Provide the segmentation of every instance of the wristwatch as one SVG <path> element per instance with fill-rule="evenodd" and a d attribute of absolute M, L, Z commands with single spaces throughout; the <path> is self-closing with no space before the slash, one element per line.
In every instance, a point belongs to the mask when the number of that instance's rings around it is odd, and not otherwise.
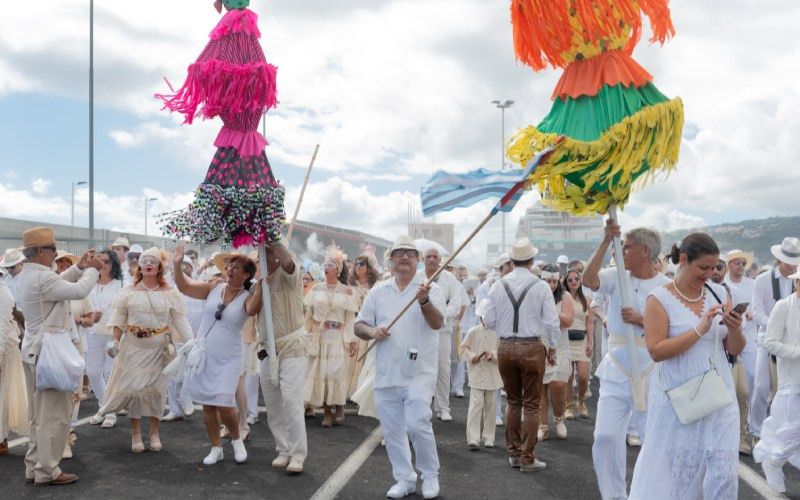
<path fill-rule="evenodd" d="M 430 298 L 428 297 L 427 296 L 424 302 L 419 302 L 420 306 L 423 307 L 429 303 L 430 302 Z"/>

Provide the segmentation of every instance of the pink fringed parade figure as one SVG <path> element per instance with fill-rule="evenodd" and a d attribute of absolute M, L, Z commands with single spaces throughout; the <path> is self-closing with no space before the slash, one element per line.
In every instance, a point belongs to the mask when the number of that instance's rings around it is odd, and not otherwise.
<path fill-rule="evenodd" d="M 223 3 L 227 11 L 210 35 L 210 40 L 196 61 L 189 66 L 187 79 L 181 88 L 169 95 L 155 95 L 164 102 L 164 108 L 183 114 L 188 125 L 197 116 L 208 119 L 220 116 L 224 124 L 213 144 L 218 148 L 203 182 L 196 190 L 194 202 L 186 208 L 163 215 L 161 221 L 163 231 L 177 238 L 187 238 L 196 243 L 209 243 L 219 240 L 236 248 L 245 245 L 255 246 L 277 240 L 284 220 L 284 188 L 276 181 L 265 153 L 267 141 L 257 130 L 262 114 L 276 105 L 276 67 L 267 62 L 258 40 L 261 34 L 257 26 L 257 15 L 247 8 L 249 0 L 218 0 L 214 5 L 220 13 Z"/>

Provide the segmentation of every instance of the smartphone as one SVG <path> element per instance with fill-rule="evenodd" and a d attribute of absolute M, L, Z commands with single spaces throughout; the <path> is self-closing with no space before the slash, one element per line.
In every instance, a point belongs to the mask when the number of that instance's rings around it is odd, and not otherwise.
<path fill-rule="evenodd" d="M 749 305 L 749 303 L 748 302 L 744 302 L 736 305 L 733 310 L 733 312 L 735 312 L 741 315 L 744 314 L 744 313 Z"/>

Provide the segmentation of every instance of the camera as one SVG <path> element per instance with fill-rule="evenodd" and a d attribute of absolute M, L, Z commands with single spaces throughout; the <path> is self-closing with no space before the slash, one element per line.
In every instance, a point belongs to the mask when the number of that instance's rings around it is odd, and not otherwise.
<path fill-rule="evenodd" d="M 257 356 L 260 361 L 262 361 L 268 357 L 267 351 L 264 349 L 261 350 L 257 352 Z"/>

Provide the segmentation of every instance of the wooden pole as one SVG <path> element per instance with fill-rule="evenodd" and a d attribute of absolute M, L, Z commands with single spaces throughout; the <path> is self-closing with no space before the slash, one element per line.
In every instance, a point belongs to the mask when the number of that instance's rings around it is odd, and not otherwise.
<path fill-rule="evenodd" d="M 268 275 L 268 271 L 266 259 L 266 246 L 262 244 L 258 246 L 259 264 L 261 272 L 262 296 L 262 305 L 264 324 L 261 325 L 266 333 L 268 352 L 268 356 L 270 360 L 271 378 L 274 384 L 277 380 L 278 363 L 276 353 L 274 328 L 272 319 L 271 300 L 269 288 L 267 281 Z"/>
<path fill-rule="evenodd" d="M 289 243 L 290 243 L 293 231 L 299 212 L 310 175 L 312 169 L 319 149 L 319 144 L 317 144 L 315 149 L 302 186 L 300 196 L 293 215 L 287 234 L 286 243 L 286 247 L 289 248 Z"/>
<path fill-rule="evenodd" d="M 435 281 L 438 277 L 445 269 L 466 246 L 480 231 L 491 219 L 496 214 L 493 209 L 462 243 L 445 262 L 436 272 L 432 277 L 427 280 L 426 284 L 430 284 Z M 416 300 L 415 296 L 401 311 L 392 321 L 387 327 L 387 330 L 391 329 L 407 310 L 413 305 Z M 372 341 L 368 347 L 359 358 L 359 362 L 364 359 L 372 348 L 376 345 L 376 341 Z"/>

